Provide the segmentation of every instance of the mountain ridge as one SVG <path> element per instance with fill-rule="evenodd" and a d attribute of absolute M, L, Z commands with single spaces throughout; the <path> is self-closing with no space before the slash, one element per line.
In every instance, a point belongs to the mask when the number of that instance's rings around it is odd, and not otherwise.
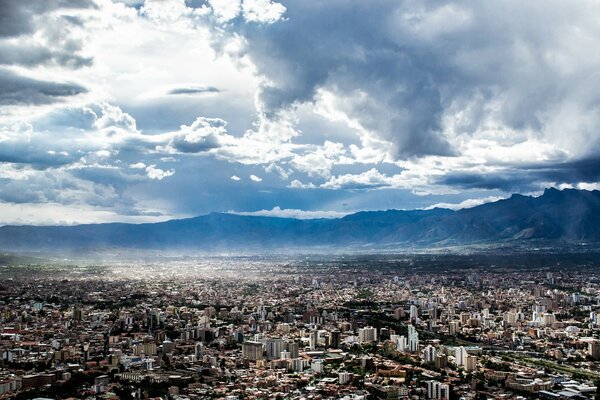
<path fill-rule="evenodd" d="M 68 226 L 20 226 L 8 225 L 0 227 L 0 251 L 29 251 L 34 250 L 55 251 L 110 248 L 149 249 L 189 249 L 209 251 L 326 247 L 342 248 L 357 247 L 405 247 L 446 246 L 506 242 L 525 242 L 533 240 L 562 241 L 576 241 L 600 243 L 600 191 L 548 188 L 541 196 L 535 197 L 515 194 L 505 199 L 455 211 L 448 209 L 363 211 L 337 218 L 300 219 L 270 216 L 252 216 L 227 213 L 212 213 L 196 217 L 142 224 L 115 223 L 87 224 Z"/>

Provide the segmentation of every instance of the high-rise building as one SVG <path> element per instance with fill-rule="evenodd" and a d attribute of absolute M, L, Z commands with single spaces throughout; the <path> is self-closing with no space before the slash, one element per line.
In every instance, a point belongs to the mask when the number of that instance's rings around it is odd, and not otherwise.
<path fill-rule="evenodd" d="M 339 384 L 344 385 L 350 382 L 351 378 L 351 374 L 347 372 L 339 372 L 338 375 L 338 380 Z"/>
<path fill-rule="evenodd" d="M 476 370 L 477 366 L 477 357 L 473 355 L 467 355 L 465 362 L 465 370 L 468 371 L 472 371 Z"/>
<path fill-rule="evenodd" d="M 415 319 L 419 317 L 419 310 L 417 306 L 415 305 L 411 305 L 410 308 L 410 318 L 411 320 Z"/>
<path fill-rule="evenodd" d="M 315 350 L 318 346 L 319 337 L 319 333 L 317 329 L 313 330 L 309 333 L 309 347 L 311 350 Z"/>
<path fill-rule="evenodd" d="M 447 367 L 448 359 L 448 357 L 444 354 L 437 354 L 435 358 L 435 364 L 436 368 L 443 369 Z"/>
<path fill-rule="evenodd" d="M 294 359 L 295 357 L 296 359 L 299 355 L 299 347 L 298 342 L 294 341 L 291 341 L 287 343 L 287 349 L 290 353 L 290 357 Z"/>
<path fill-rule="evenodd" d="M 408 328 L 408 347 L 409 351 L 414 353 L 419 351 L 419 337 L 418 333 L 413 325 L 409 325 Z"/>
<path fill-rule="evenodd" d="M 262 343 L 253 341 L 247 341 L 242 344 L 242 352 L 243 358 L 253 361 L 262 360 L 263 358 L 263 347 Z"/>
<path fill-rule="evenodd" d="M 466 362 L 468 354 L 465 348 L 461 346 L 455 348 L 455 364 L 458 366 L 464 366 Z"/>
<path fill-rule="evenodd" d="M 407 338 L 403 335 L 397 339 L 397 350 L 401 352 L 405 352 L 408 348 L 408 342 Z"/>
<path fill-rule="evenodd" d="M 270 360 L 279 358 L 281 354 L 285 347 L 285 341 L 281 338 L 269 338 L 266 343 L 267 357 Z"/>
<path fill-rule="evenodd" d="M 339 330 L 334 330 L 330 332 L 330 346 L 333 348 L 339 348 L 340 346 L 341 338 L 341 334 Z"/>
<path fill-rule="evenodd" d="M 429 345 L 425 347 L 424 352 L 424 358 L 426 363 L 433 363 L 435 362 L 436 354 L 436 349 L 433 345 Z"/>
<path fill-rule="evenodd" d="M 431 380 L 427 382 L 427 395 L 428 399 L 445 400 L 449 399 L 450 395 L 450 390 L 449 385 L 436 381 Z"/>
<path fill-rule="evenodd" d="M 596 360 L 600 360 L 600 341 L 594 340 L 596 341 L 593 341 L 589 342 L 588 347 L 589 354 L 592 358 Z"/>
<path fill-rule="evenodd" d="M 373 327 L 369 326 L 367 326 L 367 327 L 359 329 L 358 332 L 359 339 L 360 343 L 368 343 L 372 342 L 377 341 L 377 329 Z"/>
<path fill-rule="evenodd" d="M 448 323 L 449 333 L 449 335 L 455 335 L 458 333 L 459 327 L 459 322 L 457 321 L 452 321 Z"/>
<path fill-rule="evenodd" d="M 321 360 L 313 360 L 311 363 L 311 368 L 315 373 L 319 374 L 323 373 L 323 361 Z"/>

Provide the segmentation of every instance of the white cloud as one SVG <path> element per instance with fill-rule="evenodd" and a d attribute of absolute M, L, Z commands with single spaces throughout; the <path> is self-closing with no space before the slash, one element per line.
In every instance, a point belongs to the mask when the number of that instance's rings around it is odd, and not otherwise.
<path fill-rule="evenodd" d="M 263 179 L 255 175 L 251 174 L 250 177 L 250 179 L 254 182 L 261 182 L 262 180 Z"/>
<path fill-rule="evenodd" d="M 322 188 L 329 189 L 369 189 L 387 187 L 391 187 L 394 179 L 392 176 L 391 178 L 381 173 L 377 169 L 373 168 L 361 174 L 346 174 L 333 177 L 328 181 L 321 185 Z"/>
<path fill-rule="evenodd" d="M 319 176 L 327 178 L 331 175 L 331 170 L 334 165 L 338 165 L 346 163 L 350 164 L 354 162 L 346 156 L 345 158 L 346 151 L 342 143 L 336 143 L 329 141 L 325 141 L 324 145 L 317 147 L 312 151 L 308 151 L 302 154 L 295 155 L 291 161 L 291 165 L 298 170 L 305 172 L 311 177 Z"/>
<path fill-rule="evenodd" d="M 317 186 L 310 182 L 308 183 L 304 183 L 299 180 L 296 179 L 291 182 L 290 183 L 289 187 L 295 189 L 312 189 L 317 188 L 315 187 Z"/>
<path fill-rule="evenodd" d="M 208 2 L 219 22 L 227 22 L 237 17 L 240 12 L 241 8 L 241 0 L 209 0 Z"/>
<path fill-rule="evenodd" d="M 57 224 L 64 225 L 95 223 L 123 222 L 136 223 L 160 222 L 175 218 L 180 218 L 184 215 L 165 214 L 161 215 L 155 211 L 149 211 L 145 214 L 133 215 L 120 214 L 117 210 L 114 210 L 86 205 L 75 205 L 71 204 L 67 205 L 56 203 L 9 203 L 0 201 L 0 226 L 5 225 L 53 225 Z"/>
<path fill-rule="evenodd" d="M 147 165 L 146 170 L 147 176 L 151 179 L 161 180 L 167 177 L 173 176 L 175 172 L 176 171 L 172 169 L 168 170 L 160 170 L 162 169 L 155 167 L 157 166 L 153 164 L 148 166 Z"/>
<path fill-rule="evenodd" d="M 136 163 L 130 164 L 129 167 L 133 169 L 146 169 L 146 164 L 142 162 L 138 162 Z"/>
<path fill-rule="evenodd" d="M 490 197 L 481 198 L 467 199 L 459 203 L 449 203 L 443 202 L 434 204 L 423 209 L 430 210 L 436 208 L 443 208 L 455 210 L 467 208 L 470 208 L 481 205 L 486 203 L 495 202 L 503 199 L 503 197 L 495 196 L 488 196 Z"/>
<path fill-rule="evenodd" d="M 340 218 L 349 214 L 347 213 L 335 211 L 314 211 L 295 209 L 283 209 L 277 206 L 270 210 L 262 210 L 251 212 L 241 212 L 229 211 L 229 213 L 239 215 L 256 216 L 277 217 L 284 218 L 307 219 L 330 218 Z"/>
<path fill-rule="evenodd" d="M 286 10 L 285 6 L 279 3 L 268 0 L 244 0 L 242 5 L 243 15 L 246 20 L 250 22 L 267 23 L 273 23 L 281 19 Z"/>
<path fill-rule="evenodd" d="M 239 181 L 242 179 L 236 175 L 232 175 L 230 178 L 231 180 L 235 181 Z"/>

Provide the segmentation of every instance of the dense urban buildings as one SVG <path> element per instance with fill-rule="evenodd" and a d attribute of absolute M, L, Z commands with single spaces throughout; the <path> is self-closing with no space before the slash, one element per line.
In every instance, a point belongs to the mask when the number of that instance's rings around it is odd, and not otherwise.
<path fill-rule="evenodd" d="M 519 256 L 498 266 L 485 257 L 404 256 L 340 257 L 323 258 L 219 258 L 168 260 L 146 264 L 118 262 L 108 265 L 73 264 L 3 265 L 0 270 L 0 398 L 78 398 L 265 399 L 269 398 L 316 399 L 336 398 L 347 399 L 595 399 L 600 378 L 600 278 L 595 264 L 563 265 Z"/>

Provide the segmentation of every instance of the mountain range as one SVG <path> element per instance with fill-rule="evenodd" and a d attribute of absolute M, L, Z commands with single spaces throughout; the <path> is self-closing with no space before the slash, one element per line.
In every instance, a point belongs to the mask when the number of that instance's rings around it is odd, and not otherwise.
<path fill-rule="evenodd" d="M 335 248 L 358 249 L 437 247 L 477 244 L 510 243 L 524 243 L 542 240 L 554 243 L 600 243 L 600 191 L 591 191 L 570 189 L 560 190 L 552 188 L 544 191 L 543 195 L 536 197 L 514 194 L 509 198 L 457 211 L 439 208 L 427 210 L 396 210 L 359 212 L 335 219 L 301 219 L 214 213 L 197 217 L 156 223 L 133 224 L 119 223 L 93 224 L 69 226 L 0 226 L 0 251 L 43 251 L 52 252 L 111 249 L 169 250 L 233 251 Z"/>

